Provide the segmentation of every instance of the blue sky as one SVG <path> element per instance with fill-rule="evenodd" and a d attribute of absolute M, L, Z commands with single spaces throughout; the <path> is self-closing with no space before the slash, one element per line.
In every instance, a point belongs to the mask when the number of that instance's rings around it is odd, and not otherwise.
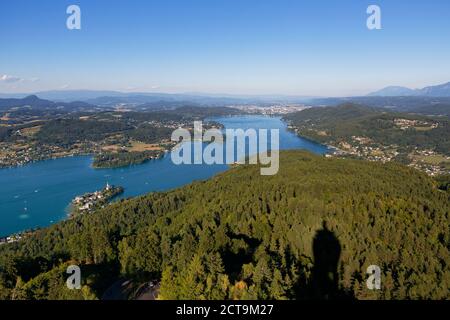
<path fill-rule="evenodd" d="M 134 91 L 226 93 L 235 94 L 280 94 L 330 96 L 340 96 L 364 94 L 388 85 L 400 85 L 418 87 L 450 81 L 450 0 L 307 0 L 110 0 L 39 0 L 1 0 L 0 5 L 0 93 L 25 92 L 60 89 L 80 89 Z M 366 10 L 369 4 L 379 4 L 382 14 L 382 30 L 368 30 L 366 26 Z M 72 4 L 80 5 L 82 15 L 82 30 L 68 30 L 66 26 L 66 8 Z"/>

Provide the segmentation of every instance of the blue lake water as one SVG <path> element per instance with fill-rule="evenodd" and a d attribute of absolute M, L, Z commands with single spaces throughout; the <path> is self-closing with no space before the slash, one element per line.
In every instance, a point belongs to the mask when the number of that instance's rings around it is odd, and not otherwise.
<path fill-rule="evenodd" d="M 228 165 L 174 165 L 168 153 L 164 158 L 129 167 L 113 169 L 92 169 L 92 156 L 81 156 L 42 161 L 15 168 L 0 169 L 0 237 L 16 232 L 37 227 L 44 227 L 66 218 L 69 204 L 75 196 L 102 189 L 108 183 L 123 186 L 125 191 L 122 197 L 131 197 L 154 191 L 160 191 L 172 189 L 195 181 L 209 178 L 228 169 Z M 237 117 L 213 118 L 229 129 L 243 128 L 266 129 L 280 129 L 280 149 L 306 149 L 319 154 L 327 153 L 327 147 L 299 137 L 288 131 L 285 123 L 279 117 L 253 116 L 241 116 Z"/>

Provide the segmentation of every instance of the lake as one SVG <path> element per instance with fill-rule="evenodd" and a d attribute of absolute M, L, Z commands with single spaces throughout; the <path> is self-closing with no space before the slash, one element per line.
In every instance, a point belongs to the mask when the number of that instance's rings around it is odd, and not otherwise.
<path fill-rule="evenodd" d="M 185 185 L 197 180 L 207 179 L 228 169 L 228 165 L 176 165 L 172 163 L 170 154 L 166 154 L 162 159 L 150 161 L 143 164 L 113 169 L 92 169 L 92 156 L 79 156 L 36 162 L 21 167 L 0 169 L 0 237 L 28 229 L 47 226 L 66 218 L 70 202 L 78 195 L 102 189 L 107 183 L 125 187 L 125 192 L 121 197 L 131 197 L 154 191 L 164 191 Z M 245 116 L 223 117 L 212 119 L 231 129 L 241 128 L 268 129 L 280 129 L 280 149 L 305 149 L 318 154 L 323 154 L 327 152 L 327 147 L 299 137 L 288 131 L 285 123 L 278 117 L 256 116 Z"/>

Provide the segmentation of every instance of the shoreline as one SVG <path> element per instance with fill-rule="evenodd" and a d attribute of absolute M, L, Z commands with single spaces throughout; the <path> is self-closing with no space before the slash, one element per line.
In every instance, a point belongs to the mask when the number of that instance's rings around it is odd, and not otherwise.
<path fill-rule="evenodd" d="M 93 163 L 95 157 L 99 153 L 79 153 L 77 154 L 73 154 L 57 156 L 50 157 L 37 160 L 32 160 L 25 163 L 14 165 L 0 165 L 0 171 L 4 169 L 15 169 L 24 167 L 42 162 L 77 157 L 91 157 Z M 100 167 L 96 167 L 91 164 L 92 168 L 97 170 L 106 169 L 112 169 L 123 168 L 135 165 L 139 165 L 152 160 L 158 160 L 164 157 L 165 154 L 172 151 L 172 149 L 167 149 L 160 151 L 162 152 L 162 156 L 158 158 L 152 159 L 148 159 L 143 162 L 135 164 L 132 163 L 120 166 Z"/>
<path fill-rule="evenodd" d="M 66 155 L 56 156 L 35 160 L 31 160 L 25 163 L 14 165 L 0 165 L 0 170 L 5 169 L 12 169 L 19 168 L 38 163 L 47 161 L 56 160 L 67 158 L 78 157 L 88 156 L 92 157 L 96 155 L 93 153 L 79 153 L 77 154 L 72 154 Z"/>
<path fill-rule="evenodd" d="M 92 160 L 93 154 L 91 153 L 85 153 L 83 154 L 78 154 L 58 157 L 54 157 L 37 161 L 31 162 L 21 166 L 9 167 L 9 169 L 18 169 L 28 165 L 31 165 L 47 161 L 59 160 L 77 157 L 89 157 L 90 159 L 89 167 L 96 171 L 120 169 L 120 168 L 92 168 L 93 158 Z M 245 115 L 243 116 L 228 116 L 225 118 L 253 117 L 278 118 L 280 122 L 280 130 L 283 130 L 288 133 L 292 135 L 292 132 L 286 128 L 285 123 L 281 116 L 265 115 Z M 176 187 L 171 186 L 170 188 L 161 190 L 163 191 L 184 186 L 195 181 L 199 179 L 208 179 L 212 177 L 218 173 L 211 174 L 207 177 L 195 178 L 189 182 L 180 182 L 181 184 L 174 186 Z M 48 227 L 57 223 L 64 220 L 64 219 L 52 219 L 56 221 L 49 224 L 45 224 L 41 225 L 36 229 L 44 228 Z M 122 168 L 138 167 L 148 165 L 149 162 L 154 162 L 149 160 L 143 163 L 129 165 Z M 174 148 L 170 150 L 166 150 L 163 154 L 161 158 L 151 160 L 161 160 L 165 159 Z M 312 141 L 310 141 L 325 148 L 327 153 L 329 149 L 326 145 Z M 140 196 L 152 191 L 148 189 L 147 191 L 135 196 Z M 21 232 L 31 228 L 25 228 L 20 231 L 9 233 L 12 234 Z M 307 138 L 295 135 L 296 138 L 308 140 Z M 64 209 L 64 217 L 67 217 L 67 213 Z M 299 149 L 308 150 L 304 148 L 297 148 Z M 221 116 L 216 118 L 222 118 Z M 66 206 L 70 204 L 69 202 Z"/>

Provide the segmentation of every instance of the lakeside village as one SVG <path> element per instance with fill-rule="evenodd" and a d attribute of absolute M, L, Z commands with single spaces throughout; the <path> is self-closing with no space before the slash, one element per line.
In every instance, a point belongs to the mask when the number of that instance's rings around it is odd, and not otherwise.
<path fill-rule="evenodd" d="M 25 233 L 19 233 L 18 234 L 14 234 L 6 237 L 0 237 L 0 245 L 5 244 L 7 244 L 17 242 L 21 240 L 25 235 Z M 31 232 L 26 232 L 26 233 L 30 233 Z"/>
<path fill-rule="evenodd" d="M 104 189 L 90 193 L 85 194 L 81 196 L 77 196 L 71 203 L 71 211 L 68 218 L 72 218 L 76 216 L 81 214 L 90 213 L 98 209 L 103 208 L 115 197 L 123 193 L 124 192 L 124 188 L 120 186 L 114 186 L 107 183 Z M 39 229 L 35 229 L 33 230 L 29 230 L 17 233 L 4 237 L 0 237 L 0 245 L 13 243 L 21 240 L 25 238 L 30 236 Z"/>
<path fill-rule="evenodd" d="M 107 183 L 104 189 L 91 193 L 87 193 L 81 196 L 77 196 L 71 203 L 72 208 L 69 217 L 73 217 L 80 214 L 90 213 L 98 209 L 103 208 L 115 197 L 123 193 L 124 192 L 124 188 L 120 186 L 112 186 Z"/>
<path fill-rule="evenodd" d="M 379 144 L 366 145 L 372 142 L 364 137 L 358 137 L 352 136 L 352 141 L 342 141 L 335 145 L 330 145 L 331 149 L 332 147 L 334 151 L 326 156 L 329 157 L 335 156 L 336 157 L 353 157 L 370 161 L 379 161 L 384 163 L 396 160 L 397 156 L 401 156 L 397 145 L 389 145 L 387 146 Z M 424 172 L 430 176 L 437 176 L 450 174 L 450 170 L 447 164 L 450 163 L 450 157 L 442 155 L 432 150 L 421 150 L 416 147 L 406 155 L 407 162 L 408 160 L 407 166 L 412 167 L 420 171 Z"/>

